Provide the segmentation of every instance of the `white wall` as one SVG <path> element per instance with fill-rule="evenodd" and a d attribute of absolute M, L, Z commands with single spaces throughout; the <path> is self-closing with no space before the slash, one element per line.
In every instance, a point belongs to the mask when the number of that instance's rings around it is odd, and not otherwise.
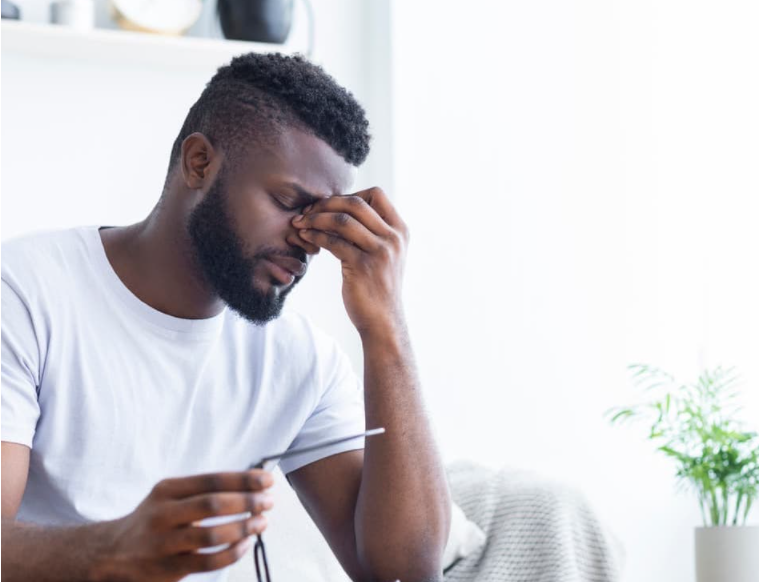
<path fill-rule="evenodd" d="M 694 500 L 674 493 L 671 464 L 655 455 L 640 430 L 610 428 L 600 416 L 606 408 L 633 398 L 624 367 L 632 361 L 651 362 L 691 378 L 702 365 L 735 364 L 745 373 L 749 410 L 756 413 L 760 380 L 760 274 L 758 176 L 758 72 L 757 7 L 744 0 L 728 5 L 672 0 L 493 3 L 396 2 L 390 23 L 384 1 L 314 0 L 318 18 L 316 58 L 367 105 L 375 137 L 372 155 L 356 186 L 388 186 L 413 232 L 406 282 L 407 309 L 430 410 L 447 459 L 461 457 L 540 470 L 583 488 L 629 549 L 628 580 L 689 582 L 693 579 L 691 529 L 700 519 Z M 159 195 L 172 142 L 187 111 L 213 71 L 184 72 L 44 60 L 2 52 L 2 238 L 41 228 L 91 223 L 124 224 L 143 218 Z M 342 341 L 357 366 L 361 366 L 360 346 L 341 305 L 339 267 L 324 252 L 292 300 Z M 391 27 L 395 68 L 391 74 L 384 53 Z M 205 19 L 193 31 L 215 30 L 207 3 Z M 295 24 L 294 43 L 303 41 L 303 22 Z"/>
<path fill-rule="evenodd" d="M 3 48 L 2 59 L 2 222 L 2 239 L 35 230 L 86 224 L 126 225 L 144 218 L 160 196 L 171 147 L 188 110 L 216 68 L 185 65 L 172 69 L 162 66 L 131 65 L 124 58 L 114 65 L 95 58 L 77 60 L 32 56 Z M 388 77 L 389 59 L 370 50 L 378 42 L 387 42 L 387 18 L 375 18 L 378 8 L 364 0 L 312 0 L 316 18 L 314 59 L 355 94 L 368 110 L 374 136 L 372 154 L 359 173 L 356 188 L 390 183 L 389 92 L 378 93 L 377 78 Z M 310 315 L 322 327 L 339 338 L 358 370 L 362 364 L 360 344 L 341 302 L 339 264 L 326 253 L 322 253 L 289 302 Z M 307 47 L 304 4 L 297 2 L 293 28 L 286 50 L 303 52 Z M 221 32 L 214 12 L 215 2 L 206 2 L 201 20 L 191 30 L 190 35 L 218 37 Z M 19 0 L 23 18 L 30 22 L 46 22 L 49 2 L 35 0 Z M 105 0 L 97 1 L 98 26 L 112 29 Z"/>
<path fill-rule="evenodd" d="M 743 371 L 747 417 L 756 430 L 760 365 L 760 205 L 757 161 L 760 153 L 758 7 L 754 2 L 548 0 L 505 2 L 444 3 L 431 1 L 393 3 L 394 85 L 394 171 L 397 198 L 412 232 L 405 301 L 427 396 L 447 458 L 474 457 L 488 463 L 535 469 L 581 487 L 624 542 L 628 552 L 627 581 L 693 581 L 692 527 L 701 523 L 695 499 L 674 493 L 674 467 L 645 441 L 645 427 L 611 428 L 601 416 L 608 407 L 628 403 L 633 397 L 625 365 L 641 361 L 664 367 L 689 380 L 704 366 L 737 365 Z"/>

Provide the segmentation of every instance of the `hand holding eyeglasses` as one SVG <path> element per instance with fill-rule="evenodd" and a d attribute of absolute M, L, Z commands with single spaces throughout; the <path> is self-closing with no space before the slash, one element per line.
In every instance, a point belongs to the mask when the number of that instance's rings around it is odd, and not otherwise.
<path fill-rule="evenodd" d="M 148 580 L 159 582 L 175 582 L 192 573 L 221 569 L 239 560 L 251 546 L 251 536 L 257 536 L 254 558 L 258 580 L 271 580 L 261 535 L 268 525 L 264 512 L 272 508 L 273 500 L 267 490 L 275 483 L 272 474 L 267 470 L 281 459 L 314 451 L 350 440 L 384 433 L 382 428 L 265 457 L 257 466 L 242 472 L 214 473 L 181 478 L 166 479 L 158 483 L 134 511 L 123 518 L 103 523 L 103 550 L 93 569 L 93 579 Z"/>
<path fill-rule="evenodd" d="M 160 582 L 175 582 L 191 573 L 215 570 L 234 564 L 251 547 L 251 536 L 261 534 L 268 525 L 263 512 L 273 507 L 271 495 L 266 491 L 274 482 L 272 474 L 262 469 L 253 469 L 245 472 L 216 473 L 180 478 L 166 479 L 158 483 L 134 511 L 123 518 L 103 523 L 103 553 L 94 568 L 94 579 L 149 580 Z M 223 524 L 199 527 L 195 524 L 204 519 L 230 515 L 250 513 L 250 517 Z M 212 553 L 199 553 L 200 548 L 224 546 L 223 550 Z"/>

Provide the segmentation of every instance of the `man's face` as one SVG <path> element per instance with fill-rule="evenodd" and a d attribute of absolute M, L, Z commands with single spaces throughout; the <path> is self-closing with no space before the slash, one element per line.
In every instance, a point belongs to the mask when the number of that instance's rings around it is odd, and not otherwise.
<path fill-rule="evenodd" d="M 253 148 L 247 160 L 234 170 L 222 165 L 213 183 L 200 203 L 194 208 L 189 217 L 188 230 L 202 274 L 222 300 L 232 309 L 253 323 L 262 324 L 272 320 L 280 314 L 286 296 L 304 275 L 311 255 L 315 250 L 300 238 L 291 221 L 307 205 L 318 199 L 348 192 L 356 170 L 320 139 L 295 129 L 285 128 L 271 145 Z"/>

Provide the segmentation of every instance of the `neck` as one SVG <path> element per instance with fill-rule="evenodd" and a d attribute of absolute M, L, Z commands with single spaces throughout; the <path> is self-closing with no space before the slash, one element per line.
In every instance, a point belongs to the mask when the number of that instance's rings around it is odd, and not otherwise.
<path fill-rule="evenodd" d="M 171 202 L 178 196 L 168 196 L 141 222 L 130 226 L 101 230 L 100 233 L 108 259 L 120 279 L 135 296 L 158 311 L 180 318 L 191 319 L 203 319 L 215 316 L 223 310 L 224 304 L 209 287 L 202 275 L 194 257 L 190 238 L 185 227 L 185 214 Z"/>

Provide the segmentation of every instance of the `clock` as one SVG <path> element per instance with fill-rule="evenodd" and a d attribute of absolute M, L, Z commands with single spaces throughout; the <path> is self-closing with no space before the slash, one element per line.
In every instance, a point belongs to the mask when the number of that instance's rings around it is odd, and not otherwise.
<path fill-rule="evenodd" d="M 127 30 L 156 33 L 171 35 L 183 35 L 198 19 L 202 10 L 202 0 L 110 0 L 112 16 L 120 27 Z"/>

